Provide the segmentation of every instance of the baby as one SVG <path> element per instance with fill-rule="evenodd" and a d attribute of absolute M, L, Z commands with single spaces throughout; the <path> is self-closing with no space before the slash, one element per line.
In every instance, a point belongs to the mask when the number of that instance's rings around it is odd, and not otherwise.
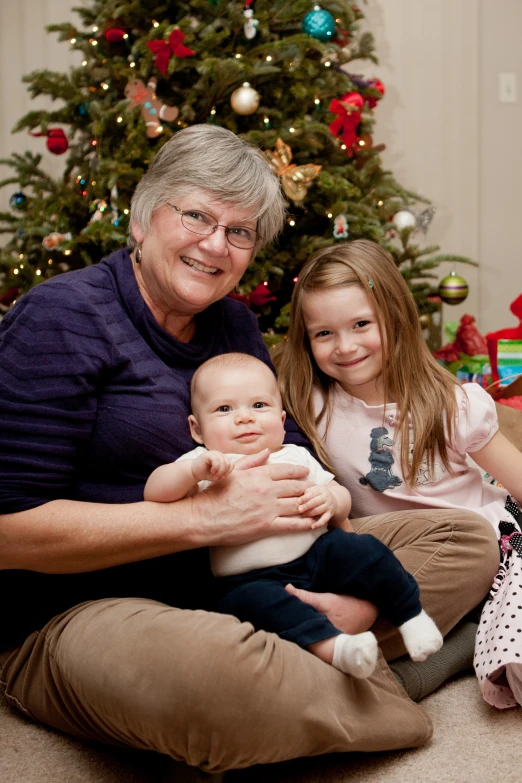
<path fill-rule="evenodd" d="M 144 496 L 147 501 L 171 502 L 208 487 L 210 482 L 225 480 L 240 457 L 269 450 L 269 462 L 304 464 L 309 468 L 308 480 L 314 483 L 303 492 L 297 513 L 315 519 L 309 531 L 274 535 L 244 544 L 211 548 L 211 565 L 218 584 L 218 610 L 253 623 L 255 628 L 274 632 L 283 638 L 294 642 L 343 672 L 358 678 L 371 676 L 377 661 L 377 640 L 372 632 L 348 635 L 338 630 L 327 617 L 285 590 L 287 584 L 315 591 L 343 593 L 367 599 L 377 606 L 381 614 L 397 626 L 412 660 L 423 660 L 442 646 L 442 637 L 433 621 L 422 609 L 417 581 L 404 569 L 391 550 L 371 535 L 359 535 L 342 529 L 351 508 L 351 497 L 304 447 L 283 444 L 285 415 L 274 374 L 265 363 L 247 354 L 231 353 L 217 356 L 202 364 L 192 378 L 189 424 L 193 440 L 202 445 L 172 463 L 158 467 L 147 480 Z"/>

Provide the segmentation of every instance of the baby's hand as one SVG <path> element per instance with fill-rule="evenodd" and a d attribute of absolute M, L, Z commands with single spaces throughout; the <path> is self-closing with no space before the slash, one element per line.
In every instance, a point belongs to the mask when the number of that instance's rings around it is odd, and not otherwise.
<path fill-rule="evenodd" d="M 298 509 L 299 513 L 307 516 L 320 517 L 312 524 L 312 530 L 323 526 L 337 513 L 338 509 L 337 501 L 334 495 L 327 487 L 321 486 L 314 486 L 307 489 L 300 499 Z"/>
<path fill-rule="evenodd" d="M 227 477 L 233 469 L 233 464 L 227 456 L 218 451 L 206 451 L 194 459 L 192 463 L 192 473 L 197 482 L 204 480 L 209 481 L 214 481 L 221 480 Z"/>

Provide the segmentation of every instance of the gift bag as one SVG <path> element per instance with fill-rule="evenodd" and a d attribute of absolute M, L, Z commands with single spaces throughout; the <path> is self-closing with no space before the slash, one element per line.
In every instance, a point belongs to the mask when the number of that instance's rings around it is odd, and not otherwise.
<path fill-rule="evenodd" d="M 520 375 L 522 375 L 522 294 L 510 306 L 510 310 L 520 320 L 517 327 L 503 329 L 495 332 L 487 333 L 486 338 L 491 366 L 491 372 L 494 383 L 500 386 L 508 385 Z"/>

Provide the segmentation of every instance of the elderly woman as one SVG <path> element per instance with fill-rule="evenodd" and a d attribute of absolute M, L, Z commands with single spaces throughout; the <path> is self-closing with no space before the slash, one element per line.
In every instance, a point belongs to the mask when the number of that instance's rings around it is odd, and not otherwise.
<path fill-rule="evenodd" d="M 188 426 L 190 378 L 201 361 L 228 351 L 248 352 L 270 363 L 254 315 L 227 294 L 235 287 L 257 250 L 275 237 L 283 225 L 284 205 L 278 183 L 261 152 L 224 129 L 203 125 L 181 130 L 162 149 L 136 189 L 132 202 L 130 246 L 93 266 L 52 279 L 27 293 L 2 321 L 0 335 L 0 581 L 3 599 L 0 638 L 1 680 L 10 702 L 32 718 L 83 739 L 156 751 L 214 772 L 330 751 L 377 750 L 420 745 L 432 734 L 429 719 L 397 684 L 383 660 L 370 680 L 350 679 L 294 645 L 227 616 L 210 612 L 212 588 L 206 547 L 217 544 L 234 545 L 277 532 L 308 529 L 313 521 L 297 516 L 298 497 L 306 485 L 306 468 L 264 465 L 257 457 L 245 458 L 228 479 L 191 498 L 171 503 L 144 502 L 142 489 L 151 470 L 193 448 Z M 471 514 L 453 520 L 445 511 L 376 518 L 372 531 L 391 546 L 420 583 L 426 609 L 446 632 L 485 595 L 497 565 L 490 532 Z M 373 623 L 373 608 L 354 602 L 341 618 L 333 596 L 329 598 L 333 620 L 348 631 Z M 404 651 L 391 630 L 382 637 L 389 657 Z M 290 421 L 286 441 L 305 442 Z"/>

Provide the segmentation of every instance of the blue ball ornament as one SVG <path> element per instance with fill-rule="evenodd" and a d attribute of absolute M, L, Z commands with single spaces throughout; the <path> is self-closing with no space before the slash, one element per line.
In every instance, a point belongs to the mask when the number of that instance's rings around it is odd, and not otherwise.
<path fill-rule="evenodd" d="M 316 5 L 313 10 L 308 13 L 304 18 L 302 25 L 302 32 L 324 42 L 332 39 L 335 32 L 335 20 L 332 14 Z"/>
<path fill-rule="evenodd" d="M 11 195 L 9 201 L 9 205 L 11 209 L 22 209 L 26 206 L 27 198 L 26 194 L 21 191 L 17 191 Z"/>

